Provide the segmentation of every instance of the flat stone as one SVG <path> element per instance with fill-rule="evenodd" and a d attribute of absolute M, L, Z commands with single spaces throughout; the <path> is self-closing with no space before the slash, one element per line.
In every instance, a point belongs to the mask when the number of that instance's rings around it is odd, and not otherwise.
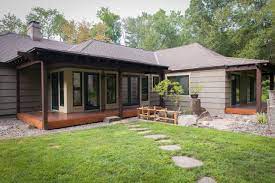
<path fill-rule="evenodd" d="M 127 126 L 130 128 L 139 128 L 141 126 L 136 124 L 132 124 Z"/>
<path fill-rule="evenodd" d="M 204 177 L 200 179 L 196 182 L 199 183 L 216 183 L 216 182 L 213 178 L 209 177 Z"/>
<path fill-rule="evenodd" d="M 178 118 L 178 125 L 183 126 L 191 126 L 196 124 L 197 122 L 196 123 L 197 116 L 195 115 L 180 115 Z"/>
<path fill-rule="evenodd" d="M 151 135 L 147 135 L 143 137 L 148 138 L 156 140 L 159 140 L 169 138 L 165 135 L 159 134 L 155 134 Z"/>
<path fill-rule="evenodd" d="M 161 148 L 159 149 L 170 151 L 174 151 L 179 150 L 182 148 L 178 145 L 164 145 L 159 147 Z"/>
<path fill-rule="evenodd" d="M 147 134 L 153 132 L 150 130 L 146 130 L 148 131 L 142 131 L 136 132 L 139 134 Z"/>
<path fill-rule="evenodd" d="M 150 129 L 147 128 L 132 128 L 129 130 L 136 131 L 145 131 Z"/>
<path fill-rule="evenodd" d="M 168 139 L 163 139 L 156 142 L 163 143 L 172 143 L 172 140 Z"/>
<path fill-rule="evenodd" d="M 108 117 L 105 117 L 103 121 L 104 122 L 108 122 L 109 123 L 117 121 L 119 121 L 121 118 L 117 116 L 112 116 Z"/>
<path fill-rule="evenodd" d="M 173 157 L 172 158 L 173 162 L 174 160 L 175 165 L 179 166 L 179 167 L 188 169 L 202 166 L 203 164 L 202 162 L 196 159 L 185 156 L 175 156 Z"/>

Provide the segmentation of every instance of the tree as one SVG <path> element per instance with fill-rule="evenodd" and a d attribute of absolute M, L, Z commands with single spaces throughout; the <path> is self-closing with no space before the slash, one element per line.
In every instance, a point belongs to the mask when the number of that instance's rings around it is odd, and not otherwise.
<path fill-rule="evenodd" d="M 79 43 L 89 40 L 91 37 L 90 33 L 91 25 L 89 22 L 83 20 L 83 21 L 78 23 L 77 32 L 77 37 L 76 42 Z"/>
<path fill-rule="evenodd" d="M 0 32 L 13 32 L 22 34 L 26 34 L 26 25 L 18 18 L 13 14 L 9 13 L 5 15 L 4 16 L 0 21 Z"/>
<path fill-rule="evenodd" d="M 106 36 L 112 40 L 112 42 L 117 43 L 121 42 L 120 41 L 121 35 L 121 29 L 120 16 L 113 13 L 107 8 L 102 7 L 101 9 L 97 11 L 97 17 L 102 21 L 101 23 L 105 25 L 107 29 L 107 30 L 105 33 Z"/>
<path fill-rule="evenodd" d="M 111 42 L 112 41 L 111 38 L 110 39 L 107 35 L 108 27 L 103 23 L 96 23 L 98 24 L 94 24 L 91 29 L 91 37 L 96 40 L 107 42 Z"/>
<path fill-rule="evenodd" d="M 36 8 L 32 8 L 31 11 L 26 17 L 27 22 L 33 21 L 37 21 L 40 22 L 41 25 L 42 35 L 48 39 L 57 36 L 63 37 L 64 36 L 62 32 L 61 31 L 63 26 L 66 22 L 64 16 L 56 9 L 46 9 L 39 7 L 34 7 Z"/>
<path fill-rule="evenodd" d="M 67 21 L 67 19 L 64 24 L 63 24 L 61 29 L 64 35 L 63 36 L 63 41 L 64 41 L 71 44 L 75 44 L 77 41 L 77 26 L 76 22 L 72 20 L 71 21 Z"/>
<path fill-rule="evenodd" d="M 156 85 L 153 90 L 158 93 L 161 97 L 168 97 L 173 100 L 179 112 L 181 110 L 180 101 L 180 96 L 183 92 L 184 91 L 181 85 L 177 82 L 173 82 L 167 79 L 166 79 L 164 80 L 163 80 Z"/>
<path fill-rule="evenodd" d="M 126 45 L 131 47 L 142 48 L 148 50 L 156 50 L 166 48 L 170 48 L 182 45 L 185 41 L 184 36 L 181 35 L 184 31 L 184 19 L 183 15 L 179 12 L 171 11 L 168 16 L 165 11 L 161 9 L 152 15 L 143 12 L 142 15 L 135 18 L 128 18 L 124 20 L 124 28 L 126 32 Z"/>

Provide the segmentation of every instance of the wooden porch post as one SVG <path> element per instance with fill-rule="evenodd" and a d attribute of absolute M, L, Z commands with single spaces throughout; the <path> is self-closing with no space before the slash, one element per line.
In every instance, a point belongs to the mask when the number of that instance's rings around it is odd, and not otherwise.
<path fill-rule="evenodd" d="M 41 63 L 41 89 L 42 105 L 42 128 L 44 129 L 48 129 L 48 95 L 47 78 L 47 69 L 45 64 L 42 60 Z"/>
<path fill-rule="evenodd" d="M 272 73 L 274 72 L 270 73 L 270 90 L 274 90 L 274 73 Z"/>
<path fill-rule="evenodd" d="M 119 110 L 119 117 L 121 117 L 122 119 L 123 115 L 123 108 L 122 93 L 122 74 L 120 70 L 119 69 L 118 76 L 118 83 L 119 89 L 118 94 L 119 100 L 118 98 Z"/>
<path fill-rule="evenodd" d="M 20 113 L 20 71 L 18 68 L 16 71 L 16 112 L 17 114 Z"/>
<path fill-rule="evenodd" d="M 160 105 L 161 107 L 165 107 L 165 102 L 163 97 L 161 95 L 160 98 Z M 162 71 L 160 74 L 160 81 L 165 80 L 165 73 Z"/>
<path fill-rule="evenodd" d="M 262 110 L 262 103 L 261 99 L 262 93 L 262 72 L 260 68 L 258 66 L 256 69 L 256 108 L 257 112 L 261 112 Z"/>

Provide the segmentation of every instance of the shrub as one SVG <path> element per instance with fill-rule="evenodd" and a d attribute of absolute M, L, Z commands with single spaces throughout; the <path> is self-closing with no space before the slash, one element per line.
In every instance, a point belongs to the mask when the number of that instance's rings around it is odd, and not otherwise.
<path fill-rule="evenodd" d="M 257 122 L 260 124 L 266 124 L 268 121 L 267 115 L 264 113 L 257 113 Z"/>

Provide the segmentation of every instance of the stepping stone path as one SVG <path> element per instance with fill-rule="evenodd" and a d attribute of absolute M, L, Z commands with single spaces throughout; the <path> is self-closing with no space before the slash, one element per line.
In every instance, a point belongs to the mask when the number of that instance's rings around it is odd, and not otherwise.
<path fill-rule="evenodd" d="M 196 182 L 198 183 L 216 183 L 216 182 L 213 178 L 209 177 L 205 177 L 201 178 L 201 179 Z"/>
<path fill-rule="evenodd" d="M 143 137 L 148 138 L 158 141 L 156 140 L 159 140 L 169 138 L 165 135 L 159 134 L 154 134 L 152 135 L 147 135 Z"/>
<path fill-rule="evenodd" d="M 160 149 L 170 151 L 174 151 L 179 150 L 182 148 L 178 145 L 163 145 L 165 146 L 160 146 Z"/>
<path fill-rule="evenodd" d="M 150 129 L 147 128 L 133 128 L 129 129 L 132 131 L 136 131 L 140 132 L 141 131 L 146 131 Z"/>
<path fill-rule="evenodd" d="M 202 166 L 203 164 L 202 162 L 196 159 L 191 158 L 186 156 L 176 156 L 172 157 L 173 162 L 174 160 L 175 165 L 179 166 L 179 167 L 188 169 Z"/>
<path fill-rule="evenodd" d="M 141 126 L 139 125 L 133 124 L 128 126 L 130 128 L 139 128 Z"/>
<path fill-rule="evenodd" d="M 136 132 L 139 134 L 143 134 L 143 135 L 153 132 L 150 130 L 146 130 L 148 131 L 142 131 Z"/>

